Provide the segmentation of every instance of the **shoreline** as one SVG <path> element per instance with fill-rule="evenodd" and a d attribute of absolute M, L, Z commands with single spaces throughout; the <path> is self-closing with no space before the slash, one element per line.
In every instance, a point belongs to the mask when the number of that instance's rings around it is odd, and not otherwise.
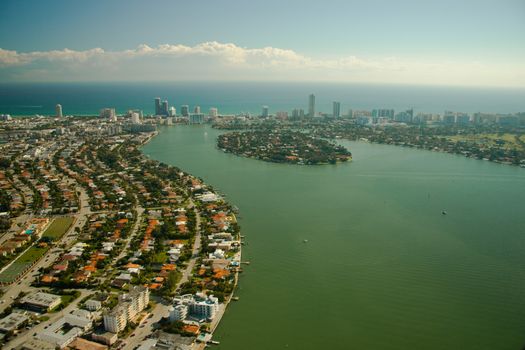
<path fill-rule="evenodd" d="M 219 325 L 229 305 L 232 301 L 239 282 L 239 270 L 242 263 L 242 244 L 240 244 L 238 253 L 234 256 L 237 257 L 238 255 L 239 266 L 236 270 L 234 277 L 234 283 L 232 292 L 228 298 L 223 302 L 223 306 L 219 308 L 219 311 L 216 317 L 210 324 L 210 328 L 208 333 L 213 337 L 215 331 Z M 157 129 L 157 131 L 151 133 L 148 138 L 143 141 L 140 146 L 140 150 L 143 156 L 153 159 L 147 155 L 143 152 L 142 148 L 150 142 L 157 136 L 161 133 Z M 194 346 L 197 349 L 203 349 L 207 346 L 207 342 L 199 342 L 195 341 Z M 242 241 L 242 236 L 239 231 L 239 241 Z M 233 215 L 235 222 L 237 222 L 237 218 L 235 214 Z M 226 202 L 230 205 L 232 203 Z M 173 164 L 168 166 L 174 166 Z M 190 174 L 192 176 L 196 175 Z M 183 169 L 180 170 L 184 171 Z"/>

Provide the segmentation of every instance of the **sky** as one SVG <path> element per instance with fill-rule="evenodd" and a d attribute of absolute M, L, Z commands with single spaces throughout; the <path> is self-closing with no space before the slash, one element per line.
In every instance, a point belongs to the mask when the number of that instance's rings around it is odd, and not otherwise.
<path fill-rule="evenodd" d="M 8 81 L 213 81 L 217 80 L 246 81 L 322 81 L 443 85 L 525 87 L 525 0 L 519 0 L 359 0 L 254 0 L 148 1 L 126 0 L 1 0 L 0 5 L 0 81 Z"/>

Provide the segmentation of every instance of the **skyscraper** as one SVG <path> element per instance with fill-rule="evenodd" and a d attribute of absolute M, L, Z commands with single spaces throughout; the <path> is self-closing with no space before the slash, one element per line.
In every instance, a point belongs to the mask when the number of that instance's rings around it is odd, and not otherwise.
<path fill-rule="evenodd" d="M 209 116 L 213 118 L 219 117 L 218 116 L 218 109 L 216 108 L 210 108 L 209 111 Z"/>
<path fill-rule="evenodd" d="M 181 108 L 181 115 L 184 117 L 188 117 L 189 115 L 189 106 L 187 105 L 182 105 Z"/>
<path fill-rule="evenodd" d="M 200 113 L 194 113 L 189 116 L 189 123 L 192 124 L 203 124 L 205 120 L 205 118 L 204 114 Z"/>
<path fill-rule="evenodd" d="M 372 112 L 372 116 L 376 118 L 383 118 L 394 119 L 394 116 L 395 114 L 393 109 L 374 109 Z"/>
<path fill-rule="evenodd" d="M 194 113 L 196 114 L 200 114 L 201 112 L 200 106 L 195 106 L 194 109 Z"/>
<path fill-rule="evenodd" d="M 55 107 L 56 117 L 58 118 L 62 118 L 63 116 L 62 108 L 61 104 L 57 104 Z"/>
<path fill-rule="evenodd" d="M 269 116 L 269 107 L 267 106 L 263 106 L 262 109 L 262 115 L 260 115 L 264 118 L 268 118 Z"/>
<path fill-rule="evenodd" d="M 310 94 L 309 97 L 309 101 L 308 116 L 311 118 L 315 117 L 315 96 L 314 94 Z"/>
<path fill-rule="evenodd" d="M 160 115 L 167 116 L 169 115 L 169 107 L 167 99 L 162 102 L 162 106 Z"/>
<path fill-rule="evenodd" d="M 158 98 L 155 98 L 155 115 L 160 115 L 161 113 L 161 101 L 160 97 L 156 97 Z"/>
<path fill-rule="evenodd" d="M 341 103 L 339 102 L 335 102 L 334 100 L 333 105 L 333 116 L 334 118 L 338 118 L 340 117 L 340 113 Z"/>
<path fill-rule="evenodd" d="M 116 115 L 115 108 L 105 108 L 100 110 L 100 118 L 104 118 L 109 120 L 107 121 L 115 122 L 117 121 L 117 117 Z"/>
<path fill-rule="evenodd" d="M 135 124 L 139 124 L 141 123 L 141 119 L 140 114 L 136 111 L 129 111 L 128 113 L 131 119 L 131 123 Z"/>

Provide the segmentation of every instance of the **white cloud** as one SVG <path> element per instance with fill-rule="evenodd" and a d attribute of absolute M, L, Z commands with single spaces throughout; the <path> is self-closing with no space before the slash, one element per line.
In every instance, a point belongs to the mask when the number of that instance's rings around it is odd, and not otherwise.
<path fill-rule="evenodd" d="M 292 50 L 271 47 L 257 48 L 244 48 L 231 43 L 221 43 L 213 41 L 201 43 L 193 46 L 164 44 L 154 47 L 143 44 L 133 49 L 118 51 L 106 51 L 100 47 L 82 51 L 68 49 L 47 51 L 19 52 L 0 48 L 0 79 L 7 81 L 28 80 L 50 80 L 67 81 L 90 80 L 241 80 L 311 80 L 390 83 L 474 85 L 525 86 L 525 63 L 507 64 L 484 62 L 474 59 L 467 62 L 444 62 L 432 60 L 410 60 L 393 57 L 369 58 L 354 56 L 326 59 L 312 58 Z"/>

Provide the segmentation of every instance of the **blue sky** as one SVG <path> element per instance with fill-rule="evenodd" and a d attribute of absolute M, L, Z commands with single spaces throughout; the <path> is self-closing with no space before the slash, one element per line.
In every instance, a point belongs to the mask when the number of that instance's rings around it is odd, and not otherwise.
<path fill-rule="evenodd" d="M 67 49 L 78 52 L 99 48 L 105 51 L 82 59 L 89 63 L 97 56 L 96 68 L 109 69 L 101 78 L 112 78 L 107 58 L 103 61 L 99 56 L 136 49 L 140 44 L 153 48 L 168 44 L 194 48 L 204 43 L 232 44 L 241 49 L 262 49 L 268 47 L 292 52 L 307 60 L 284 62 L 297 66 L 293 73 L 285 74 L 286 79 L 361 81 L 366 80 L 391 82 L 414 83 L 420 78 L 424 84 L 467 84 L 525 86 L 525 0 L 450 0 L 432 1 L 420 0 L 378 1 L 331 0 L 317 1 L 279 0 L 251 1 L 242 0 L 160 1 L 115 0 L 97 1 L 50 1 L 1 0 L 0 5 L 0 78 L 7 80 L 62 80 L 68 77 L 58 75 L 61 64 L 66 67 L 72 80 L 81 80 L 92 76 L 86 68 L 70 67 L 71 57 L 61 58 L 38 55 L 20 57 L 16 55 Z M 117 65 L 123 57 L 111 55 L 115 80 L 122 80 L 137 68 L 145 69 L 144 77 L 138 73 L 138 79 L 147 78 L 169 80 L 161 71 L 150 70 L 148 63 L 168 67 L 171 63 L 190 65 L 187 69 L 170 73 L 179 76 L 186 70 L 198 79 L 224 79 L 232 75 L 240 80 L 283 77 L 282 71 L 270 65 L 282 65 L 282 54 L 276 61 L 266 53 L 256 55 L 258 59 L 239 70 L 238 59 L 234 59 L 236 67 L 216 61 L 216 50 L 207 60 L 196 60 L 208 67 L 208 74 L 199 74 L 198 66 L 191 66 L 191 59 L 180 60 L 180 52 L 167 58 L 164 51 L 162 60 L 153 50 L 148 58 L 143 57 Z M 438 66 L 445 72 L 451 72 L 449 77 L 427 75 L 425 71 Z M 458 77 L 458 73 L 468 70 L 467 75 Z M 481 76 L 472 80 L 478 70 Z"/>

